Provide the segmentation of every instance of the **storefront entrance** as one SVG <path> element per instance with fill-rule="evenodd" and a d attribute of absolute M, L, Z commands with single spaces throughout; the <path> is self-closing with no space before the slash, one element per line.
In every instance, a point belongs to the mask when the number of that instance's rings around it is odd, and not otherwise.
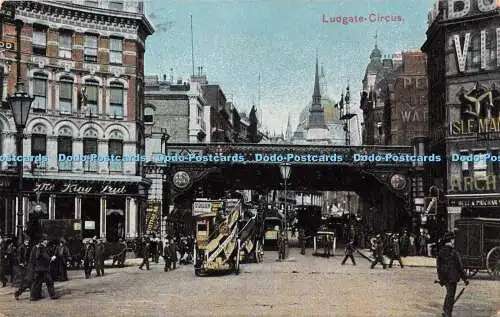
<path fill-rule="evenodd" d="M 120 238 L 125 239 L 125 204 L 126 200 L 122 197 L 119 198 L 108 198 L 106 204 L 106 240 L 109 242 L 117 242 Z"/>
<path fill-rule="evenodd" d="M 73 196 L 59 196 L 55 198 L 55 219 L 74 219 L 75 217 L 75 197 Z"/>

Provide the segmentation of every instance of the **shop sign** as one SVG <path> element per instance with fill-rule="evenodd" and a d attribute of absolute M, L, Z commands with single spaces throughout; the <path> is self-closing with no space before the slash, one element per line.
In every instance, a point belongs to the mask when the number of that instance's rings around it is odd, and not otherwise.
<path fill-rule="evenodd" d="M 47 182 L 45 183 L 36 184 L 33 191 L 38 193 L 41 192 L 51 192 L 82 194 L 96 193 L 103 194 L 127 194 L 127 186 L 96 185 L 83 185 L 76 183 L 70 183 L 56 184 Z"/>
<path fill-rule="evenodd" d="M 149 201 L 148 204 L 146 214 L 146 218 L 147 230 L 146 230 L 148 233 L 157 232 L 159 231 L 159 223 L 161 208 L 161 203 L 156 201 Z"/>
<path fill-rule="evenodd" d="M 489 111 L 493 106 L 493 101 L 495 98 L 495 92 L 490 89 L 487 89 L 476 84 L 473 90 L 472 90 L 466 94 L 461 94 L 462 112 L 460 120 L 452 122 L 450 126 L 450 135 L 455 136 L 465 135 L 477 133 L 477 134 L 498 133 L 500 132 L 500 116 L 493 117 L 488 115 Z"/>
<path fill-rule="evenodd" d="M 455 207 L 496 207 L 500 206 L 500 198 L 496 198 L 492 199 L 469 199 L 455 200 L 451 200 L 449 201 L 449 205 Z"/>
<path fill-rule="evenodd" d="M 475 177 L 476 176 L 468 176 L 462 177 L 458 175 L 451 177 L 450 182 L 449 192 L 489 192 L 497 190 L 498 175 L 492 174 L 488 175 Z"/>
<path fill-rule="evenodd" d="M 190 177 L 188 173 L 184 171 L 180 171 L 176 173 L 175 173 L 173 177 L 173 184 L 177 187 L 181 189 L 187 188 L 190 183 Z"/>
<path fill-rule="evenodd" d="M 16 51 L 15 50 L 15 44 L 11 42 L 8 42 L 0 40 L 0 50 Z"/>

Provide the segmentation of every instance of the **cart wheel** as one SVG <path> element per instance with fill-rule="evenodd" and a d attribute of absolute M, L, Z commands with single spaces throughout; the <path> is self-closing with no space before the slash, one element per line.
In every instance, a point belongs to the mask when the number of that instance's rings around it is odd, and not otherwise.
<path fill-rule="evenodd" d="M 498 246 L 493 248 L 488 252 L 486 260 L 486 264 L 488 272 L 494 279 L 500 279 L 500 246 Z"/>
<path fill-rule="evenodd" d="M 240 241 L 238 238 L 237 243 L 237 252 L 236 256 L 235 273 L 237 275 L 239 275 L 240 271 Z"/>

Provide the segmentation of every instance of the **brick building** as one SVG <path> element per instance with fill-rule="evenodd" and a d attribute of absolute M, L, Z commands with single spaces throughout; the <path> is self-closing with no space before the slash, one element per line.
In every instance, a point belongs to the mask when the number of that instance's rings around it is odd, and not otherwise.
<path fill-rule="evenodd" d="M 497 162 L 479 157 L 475 161 L 473 155 L 489 154 L 495 158 L 500 152 L 500 131 L 499 127 L 500 109 L 500 37 L 498 8 L 496 2 L 469 0 L 467 5 L 456 5 L 452 2 L 440 0 L 429 13 L 429 26 L 427 32 L 427 39 L 422 48 L 428 55 L 430 143 L 427 150 L 448 158 L 440 165 L 433 164 L 428 167 L 429 175 L 429 185 L 434 185 L 441 189 L 444 194 L 441 199 L 446 208 L 438 209 L 438 216 L 445 229 L 453 230 L 455 220 L 461 217 L 499 217 L 500 195 L 498 180 L 500 173 L 500 166 Z M 461 155 L 461 160 L 451 159 Z"/>
<path fill-rule="evenodd" d="M 149 183 L 143 176 L 141 163 L 137 156 L 144 155 L 143 95 L 145 40 L 154 31 L 144 15 L 142 1 L 34 1 L 16 2 L 15 19 L 23 21 L 21 33 L 21 78 L 34 100 L 25 132 L 24 154 L 48 156 L 48 162 L 24 166 L 24 197 L 25 223 L 36 205 L 43 207 L 40 217 L 50 219 L 82 219 L 83 236 L 99 236 L 115 242 L 118 238 L 134 237 L 141 233 L 146 194 Z M 3 100 L 14 91 L 17 78 L 15 52 L 4 51 L 0 56 L 0 65 L 3 69 L 4 79 Z M 8 106 L 1 109 L 0 117 L 3 139 L 2 154 L 16 153 L 12 131 L 16 131 Z M 59 161 L 61 155 L 91 155 L 131 155 L 128 161 Z M 5 232 L 12 232 L 15 225 L 9 218 L 15 218 L 12 206 L 2 203 L 0 222 Z M 16 42 L 16 27 L 8 22 L 2 25 L 3 41 Z M 8 168 L 2 161 L 2 169 Z"/>

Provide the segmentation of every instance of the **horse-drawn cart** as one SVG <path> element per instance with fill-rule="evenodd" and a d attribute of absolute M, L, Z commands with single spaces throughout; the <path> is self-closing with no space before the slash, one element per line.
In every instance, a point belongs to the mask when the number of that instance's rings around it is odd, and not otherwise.
<path fill-rule="evenodd" d="M 457 229 L 456 236 L 456 246 L 462 257 L 464 267 L 471 277 L 481 270 L 487 270 L 490 275 L 496 279 L 500 279 L 500 219 L 484 218 L 461 218 L 454 223 Z"/>

